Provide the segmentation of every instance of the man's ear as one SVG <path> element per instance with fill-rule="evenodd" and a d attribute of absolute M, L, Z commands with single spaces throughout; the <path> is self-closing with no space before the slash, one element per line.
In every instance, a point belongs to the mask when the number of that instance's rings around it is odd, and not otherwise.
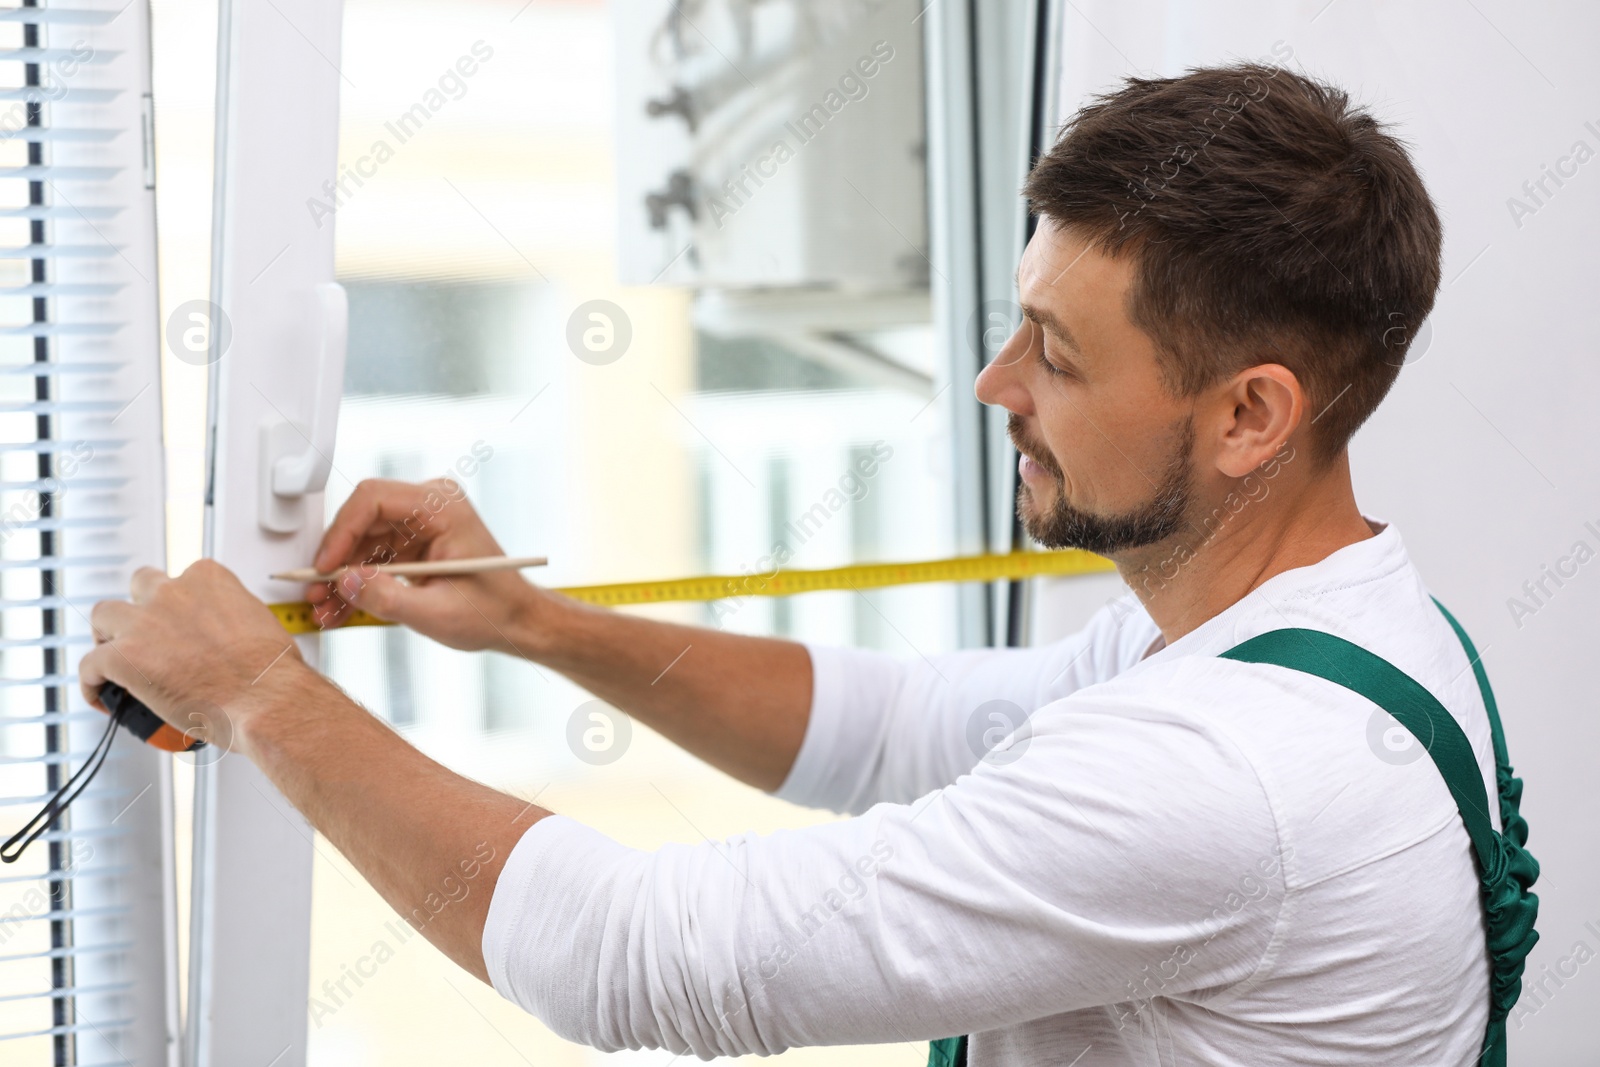
<path fill-rule="evenodd" d="M 1303 423 L 1306 409 L 1305 394 L 1294 373 L 1280 364 L 1261 364 L 1239 372 L 1224 385 L 1219 401 L 1222 408 L 1222 433 L 1218 442 L 1217 467 L 1227 477 L 1242 478 L 1271 458 Z"/>

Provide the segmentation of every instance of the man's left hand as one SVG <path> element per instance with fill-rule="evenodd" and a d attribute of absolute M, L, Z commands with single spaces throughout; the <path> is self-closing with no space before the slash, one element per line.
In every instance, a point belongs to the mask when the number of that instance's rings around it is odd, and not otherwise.
<path fill-rule="evenodd" d="M 139 568 L 131 579 L 131 601 L 109 600 L 97 603 L 89 616 L 97 644 L 79 662 L 80 687 L 87 702 L 105 711 L 98 692 L 106 680 L 117 682 L 175 728 L 212 743 L 232 741 L 208 735 L 228 726 L 236 737 L 244 717 L 258 709 L 278 678 L 307 670 L 294 642 L 264 603 L 247 590 L 232 572 L 214 561 L 200 560 L 175 579 L 152 567 Z"/>

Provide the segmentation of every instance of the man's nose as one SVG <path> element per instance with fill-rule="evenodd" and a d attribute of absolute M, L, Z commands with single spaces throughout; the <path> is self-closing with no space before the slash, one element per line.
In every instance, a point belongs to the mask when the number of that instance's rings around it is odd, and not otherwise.
<path fill-rule="evenodd" d="M 1024 318 L 1018 329 L 1012 333 L 995 357 L 978 375 L 975 385 L 975 394 L 980 403 L 1002 406 L 1016 414 L 1025 416 L 1033 414 L 1033 405 L 1026 384 L 1027 354 L 1031 346 L 1033 324 Z"/>

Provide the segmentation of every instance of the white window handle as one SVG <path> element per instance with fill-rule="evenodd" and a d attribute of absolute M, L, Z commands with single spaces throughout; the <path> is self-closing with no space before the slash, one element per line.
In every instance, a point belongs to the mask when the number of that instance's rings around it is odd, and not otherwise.
<path fill-rule="evenodd" d="M 290 533 L 301 529 L 305 522 L 304 498 L 325 488 L 331 468 L 343 382 L 348 335 L 348 299 L 344 288 L 335 281 L 319 284 L 314 292 L 319 340 L 310 426 L 273 417 L 261 425 L 259 478 L 261 527 L 271 532 Z"/>

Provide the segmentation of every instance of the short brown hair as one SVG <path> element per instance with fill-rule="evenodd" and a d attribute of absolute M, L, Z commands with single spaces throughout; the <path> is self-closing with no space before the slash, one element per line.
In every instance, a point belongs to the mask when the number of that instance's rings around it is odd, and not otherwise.
<path fill-rule="evenodd" d="M 1297 375 L 1308 398 L 1313 455 L 1323 463 L 1335 457 L 1391 388 L 1412 339 L 1431 310 L 1440 279 L 1441 227 L 1437 212 L 1401 141 L 1339 89 L 1276 66 L 1243 63 L 1166 78 L 1131 78 L 1117 91 L 1097 97 L 1074 116 L 1029 176 L 1023 191 L 1033 211 L 1082 236 L 1107 255 L 1133 254 L 1138 258 L 1127 309 L 1131 321 L 1153 337 L 1162 359 L 1164 379 L 1173 395 L 1190 396 L 1228 375 L 1261 362 L 1279 362 Z"/>

